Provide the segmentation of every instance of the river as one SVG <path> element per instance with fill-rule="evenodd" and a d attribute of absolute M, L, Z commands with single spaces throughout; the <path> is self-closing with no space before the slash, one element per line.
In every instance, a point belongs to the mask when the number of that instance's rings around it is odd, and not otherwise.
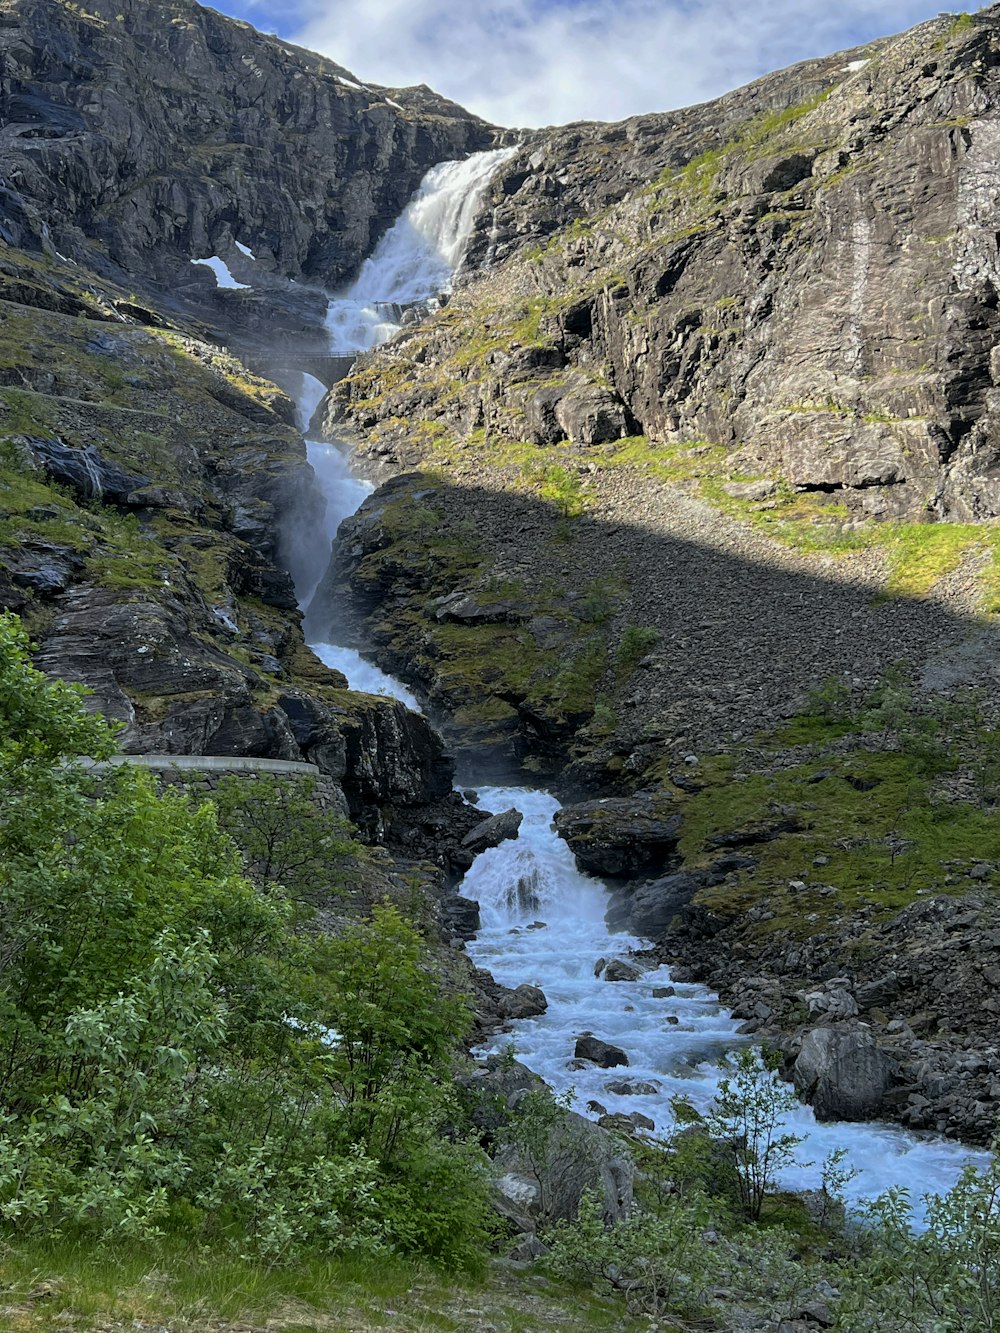
<path fill-rule="evenodd" d="M 603 883 L 579 872 L 568 846 L 551 828 L 558 801 L 539 789 L 483 787 L 478 795 L 485 810 L 518 808 L 525 817 L 518 837 L 480 855 L 459 890 L 482 905 L 482 928 L 468 949 L 475 962 L 510 987 L 527 982 L 541 987 L 550 1003 L 543 1017 L 519 1021 L 489 1049 L 499 1050 L 513 1041 L 517 1056 L 558 1091 L 576 1090 L 575 1108 L 585 1114 L 588 1100 L 614 1111 L 643 1112 L 662 1133 L 672 1125 L 671 1098 L 681 1094 L 703 1111 L 710 1103 L 721 1076 L 719 1060 L 748 1041 L 715 995 L 701 985 L 674 983 L 666 966 L 635 980 L 611 983 L 594 975 L 598 958 L 624 958 L 647 943 L 609 930 L 604 920 L 610 896 Z M 375 347 L 397 333 L 404 308 L 432 304 L 448 290 L 461 261 L 482 196 L 494 170 L 511 150 L 499 150 L 436 166 L 345 293 L 331 301 L 327 318 L 331 353 L 349 355 Z M 843 1148 L 856 1175 L 846 1189 L 851 1203 L 901 1185 L 915 1198 L 950 1189 L 965 1162 L 987 1159 L 950 1141 L 916 1136 L 886 1124 L 817 1123 L 808 1107 L 802 1106 L 787 1117 L 786 1131 L 802 1137 L 793 1164 L 784 1173 L 780 1184 L 799 1190 L 819 1187 L 823 1160 L 836 1148 Z M 361 505 L 373 488 L 352 472 L 349 453 L 335 444 L 308 441 L 308 454 L 327 504 L 325 522 L 296 553 L 296 585 L 300 603 L 306 610 L 324 574 L 339 523 Z M 420 708 L 413 694 L 351 648 L 327 641 L 307 618 L 312 649 L 326 664 L 343 672 L 352 688 L 402 699 L 410 708 Z M 629 1057 L 628 1069 L 572 1068 L 576 1037 L 588 1031 L 622 1048 Z M 299 416 L 306 430 L 324 389 L 306 376 Z M 637 1096 L 609 1091 L 607 1085 L 626 1079 L 654 1088 Z"/>

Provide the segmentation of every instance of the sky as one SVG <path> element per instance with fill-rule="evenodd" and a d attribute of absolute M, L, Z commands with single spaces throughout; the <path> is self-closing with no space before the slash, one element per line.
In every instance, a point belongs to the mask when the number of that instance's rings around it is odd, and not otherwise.
<path fill-rule="evenodd" d="M 207 0 L 215 8 L 326 55 L 365 80 L 398 88 L 423 82 L 494 123 L 514 127 L 535 127 L 581 119 L 614 120 L 645 112 L 667 110 L 705 100 L 787 64 L 861 44 L 937 16 L 943 0 Z"/>

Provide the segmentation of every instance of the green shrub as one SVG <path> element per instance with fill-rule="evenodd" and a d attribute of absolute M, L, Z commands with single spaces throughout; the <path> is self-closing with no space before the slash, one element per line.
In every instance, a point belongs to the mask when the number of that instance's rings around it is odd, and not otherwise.
<path fill-rule="evenodd" d="M 108 759 L 115 749 L 112 730 L 84 709 L 80 689 L 45 678 L 30 665 L 25 632 L 9 617 L 0 617 L 0 944 L 0 1226 L 24 1235 L 147 1238 L 172 1228 L 278 1262 L 304 1251 L 421 1249 L 442 1264 L 472 1265 L 485 1246 L 486 1185 L 479 1156 L 439 1133 L 448 1118 L 450 1059 L 467 1023 L 465 1005 L 437 976 L 418 932 L 391 907 L 331 939 L 304 928 L 303 915 L 274 883 L 263 894 L 244 876 L 238 850 L 217 824 L 214 805 L 158 791 L 151 775 L 128 765 L 92 770 L 78 756 Z"/>

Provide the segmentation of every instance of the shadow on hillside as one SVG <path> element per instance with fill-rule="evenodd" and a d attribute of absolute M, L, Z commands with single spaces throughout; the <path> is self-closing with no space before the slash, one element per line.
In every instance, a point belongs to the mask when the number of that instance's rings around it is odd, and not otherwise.
<path fill-rule="evenodd" d="M 791 552 L 652 485 L 630 482 L 610 518 L 586 513 L 566 522 L 554 506 L 529 495 L 515 495 L 413 475 L 388 482 L 342 528 L 325 594 L 332 632 L 368 648 L 381 665 L 421 687 L 406 661 L 371 635 L 376 618 L 416 612 L 432 628 L 442 620 L 434 599 L 484 583 L 452 558 L 449 573 L 429 578 L 422 559 L 385 561 L 385 535 L 371 519 L 395 499 L 435 517 L 420 527 L 409 526 L 407 540 L 428 552 L 448 548 L 486 554 L 486 573 L 514 604 L 510 615 L 544 641 L 544 608 L 561 603 L 580 613 L 581 600 L 597 592 L 616 636 L 629 626 L 653 629 L 659 640 L 640 666 L 612 681 L 614 707 L 629 735 L 677 749 L 722 745 L 753 734 L 801 707 L 807 693 L 835 675 L 867 688 L 899 661 L 910 663 L 916 682 L 931 690 L 970 683 L 994 692 L 1000 682 L 1000 632 L 935 600 L 878 599 L 874 552 L 853 557 L 855 564 Z M 373 597 L 365 573 L 377 558 L 386 570 Z"/>

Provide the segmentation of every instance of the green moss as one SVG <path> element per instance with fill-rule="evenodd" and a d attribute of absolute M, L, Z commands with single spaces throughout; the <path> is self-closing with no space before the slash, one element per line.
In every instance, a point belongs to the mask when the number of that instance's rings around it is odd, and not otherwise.
<path fill-rule="evenodd" d="M 703 766 L 703 788 L 686 802 L 680 851 L 693 865 L 710 863 L 726 835 L 740 832 L 751 840 L 756 869 L 698 895 L 704 905 L 726 916 L 737 916 L 766 901 L 767 911 L 753 928 L 754 933 L 812 934 L 863 908 L 878 918 L 896 912 L 922 894 L 949 891 L 951 866 L 1000 858 L 1000 825 L 993 808 L 966 801 L 944 801 L 934 794 L 936 777 L 957 767 L 962 753 L 962 724 L 951 715 L 946 726 L 950 744 L 942 742 L 943 720 L 906 704 L 905 695 L 886 687 L 871 706 L 852 713 L 843 707 L 805 713 L 763 743 L 779 749 L 790 744 L 813 744 L 818 757 L 770 772 L 739 771 L 740 755 L 720 757 Z M 965 714 L 965 747 L 975 752 L 1000 743 L 1000 735 L 978 733 L 972 708 Z M 891 717 L 899 749 L 873 752 L 866 743 L 868 731 L 883 730 Z M 843 738 L 856 735 L 855 748 L 844 748 Z M 826 748 L 833 739 L 841 741 L 836 750 Z"/>

